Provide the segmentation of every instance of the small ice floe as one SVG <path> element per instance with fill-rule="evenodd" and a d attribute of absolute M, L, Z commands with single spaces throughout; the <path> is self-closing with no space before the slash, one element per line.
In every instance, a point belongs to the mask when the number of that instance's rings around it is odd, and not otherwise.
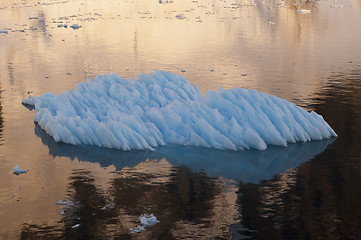
<path fill-rule="evenodd" d="M 75 29 L 79 29 L 81 26 L 77 24 L 74 24 L 69 27 L 73 28 L 75 31 Z"/>
<path fill-rule="evenodd" d="M 110 204 L 106 204 L 105 206 L 101 208 L 101 210 L 105 210 L 111 206 Z"/>
<path fill-rule="evenodd" d="M 345 5 L 330 5 L 331 8 L 341 8 Z"/>
<path fill-rule="evenodd" d="M 142 226 L 139 226 L 138 224 L 137 228 L 133 229 L 130 229 L 130 233 L 138 233 L 143 231 L 146 229 Z"/>
<path fill-rule="evenodd" d="M 141 223 L 144 227 L 151 226 L 152 226 L 160 222 L 153 214 L 142 214 L 139 218 L 141 222 Z"/>
<path fill-rule="evenodd" d="M 63 206 L 61 211 L 59 213 L 60 215 L 64 215 L 66 211 L 70 209 L 71 207 L 75 206 L 75 203 L 74 202 L 69 200 L 65 201 L 64 200 L 60 200 L 55 204 Z"/>
<path fill-rule="evenodd" d="M 30 170 L 24 170 L 19 168 L 19 165 L 16 165 L 13 169 L 13 174 L 17 175 L 25 173 L 26 173 Z"/>
<path fill-rule="evenodd" d="M 175 16 L 176 18 L 180 20 L 184 20 L 186 18 L 183 14 L 179 14 Z"/>
<path fill-rule="evenodd" d="M 306 14 L 307 14 L 311 12 L 310 10 L 304 9 L 300 9 L 296 11 L 299 13 Z"/>
<path fill-rule="evenodd" d="M 142 214 L 139 218 L 141 225 L 139 225 L 134 229 L 130 229 L 130 233 L 138 233 L 144 231 L 146 226 L 147 227 L 152 226 L 161 222 L 152 214 Z"/>
<path fill-rule="evenodd" d="M 60 205 L 64 205 L 70 207 L 75 205 L 75 203 L 69 200 L 67 201 L 60 200 L 55 204 Z"/>
<path fill-rule="evenodd" d="M 75 228 L 77 228 L 81 225 L 80 224 L 76 224 L 72 226 L 73 230 Z"/>

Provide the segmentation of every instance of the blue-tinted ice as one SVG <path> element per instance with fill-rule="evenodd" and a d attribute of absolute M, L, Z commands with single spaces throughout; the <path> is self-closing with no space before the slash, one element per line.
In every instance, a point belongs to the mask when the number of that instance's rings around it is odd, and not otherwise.
<path fill-rule="evenodd" d="M 36 97 L 31 96 L 23 100 L 24 104 L 34 105 L 36 111 L 35 122 L 58 142 L 62 142 L 77 145 L 92 145 L 123 150 L 140 149 L 152 150 L 156 147 L 172 144 L 177 144 L 187 146 L 197 146 L 228 150 L 239 150 L 252 148 L 263 150 L 269 145 L 285 146 L 289 143 L 327 139 L 338 136 L 321 116 L 314 112 L 308 112 L 292 103 L 274 96 L 247 89 L 237 88 L 227 90 L 221 89 L 217 92 L 210 89 L 204 97 L 199 91 L 197 85 L 193 86 L 183 77 L 176 74 L 160 71 L 155 71 L 151 75 L 141 74 L 138 80 L 121 78 L 114 74 L 109 74 L 98 76 L 96 82 L 90 79 L 86 82 L 76 85 L 75 89 L 64 92 L 60 95 L 49 93 Z"/>

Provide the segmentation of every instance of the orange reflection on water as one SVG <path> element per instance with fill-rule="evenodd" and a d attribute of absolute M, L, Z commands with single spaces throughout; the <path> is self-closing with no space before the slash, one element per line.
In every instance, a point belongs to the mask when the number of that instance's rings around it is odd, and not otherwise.
<path fill-rule="evenodd" d="M 114 172 L 114 167 L 103 168 L 97 163 L 81 162 L 68 156 L 53 156 L 48 149 L 34 133 L 33 114 L 21 105 L 21 100 L 27 97 L 29 93 L 36 95 L 51 92 L 58 94 L 91 77 L 111 72 L 117 73 L 126 78 L 135 77 L 142 73 L 150 73 L 154 68 L 182 74 L 193 83 L 197 82 L 202 93 L 219 86 L 224 88 L 243 87 L 256 89 L 299 103 L 315 96 L 333 80 L 328 78 L 332 72 L 340 72 L 344 69 L 361 66 L 361 6 L 358 0 L 302 1 L 279 1 L 275 2 L 242 0 L 209 1 L 205 0 L 167 1 L 151 0 L 117 1 L 81 0 L 74 1 L 50 0 L 22 1 L 0 1 L 0 56 L 0 90 L 7 90 L 0 93 L 0 142 L 1 196 L 0 217 L 1 232 L 8 231 L 4 236 L 17 237 L 20 231 L 31 233 L 31 227 L 22 224 L 47 225 L 58 227 L 57 222 L 62 219 L 55 203 L 67 194 L 72 177 L 91 170 L 95 196 L 104 201 L 102 194 L 115 185 L 120 187 L 128 185 Z M 164 174 L 158 178 L 160 187 L 150 188 L 158 193 L 169 190 L 165 185 L 171 182 L 180 188 L 167 197 L 173 201 L 168 207 L 169 212 L 176 206 L 180 214 L 185 214 L 182 208 L 187 202 L 197 220 L 208 217 L 213 210 L 216 217 L 207 220 L 216 226 L 212 231 L 221 236 L 224 232 L 218 229 L 225 226 L 215 220 L 222 219 L 228 224 L 235 210 L 235 191 L 227 192 L 201 174 L 196 174 L 185 168 L 172 169 L 169 163 L 162 161 L 160 165 L 147 162 L 129 170 L 135 179 L 125 179 L 137 183 L 135 189 L 147 189 L 136 176 L 143 175 L 149 176 L 157 172 Z M 176 222 L 176 216 L 170 214 L 165 217 L 174 226 L 185 227 L 194 234 L 199 226 L 184 220 Z M 194 209 L 202 202 L 198 199 L 190 202 L 191 180 L 196 182 L 197 192 L 192 194 L 206 198 L 207 203 L 204 211 Z M 31 171 L 21 177 L 8 174 L 16 164 Z M 128 224 L 137 217 L 118 209 L 127 218 L 123 233 L 128 234 Z M 299 14 L 296 9 L 310 9 L 310 14 Z M 156 195 L 150 191 L 143 199 L 147 200 Z M 204 183 L 211 194 L 207 195 L 200 183 Z M 79 24 L 81 28 L 71 29 L 72 24 Z M 354 97 L 359 96 L 357 91 L 352 91 L 350 95 Z M 124 201 L 131 204 L 131 198 L 125 197 Z M 123 199 L 119 192 L 113 198 Z M 70 225 L 63 225 L 68 231 L 72 231 Z M 279 194 L 288 186 L 281 185 Z M 180 203 L 174 200 L 175 196 L 181 197 Z M 153 172 L 147 172 L 145 167 L 152 168 Z M 180 230 L 169 229 L 179 235 Z M 163 207 L 155 201 L 155 206 Z"/>

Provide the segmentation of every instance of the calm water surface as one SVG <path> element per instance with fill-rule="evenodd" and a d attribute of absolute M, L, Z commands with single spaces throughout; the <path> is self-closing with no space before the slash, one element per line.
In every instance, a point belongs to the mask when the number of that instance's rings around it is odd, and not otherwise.
<path fill-rule="evenodd" d="M 0 239 L 361 239 L 361 2 L 356 0 L 289 1 L 233 0 L 124 0 L 0 0 Z M 138 151 L 127 152 L 91 147 L 80 147 L 57 143 L 33 122 L 35 113 L 21 105 L 21 101 L 29 95 L 40 95 L 46 92 L 60 93 L 73 88 L 78 83 L 105 73 L 118 73 L 121 77 L 133 78 L 142 73 L 151 73 L 154 68 L 184 75 L 192 84 L 197 83 L 202 93 L 210 89 L 240 87 L 256 89 L 291 101 L 307 109 L 319 112 L 340 136 L 336 139 L 289 145 L 285 148 L 271 146 L 265 151 L 252 150 L 239 152 L 219 151 L 209 149 L 173 146 L 159 148 L 156 152 Z M 139 216 L 153 213 L 161 222 L 140 233 L 129 233 L 140 224 Z M 56 203 L 60 200 L 70 200 L 76 204 L 65 211 Z M 16 164 L 30 172 L 17 176 L 10 173 Z M 299 9 L 311 10 L 308 14 L 297 13 Z M 78 29 L 71 29 L 72 24 L 81 25 Z"/>

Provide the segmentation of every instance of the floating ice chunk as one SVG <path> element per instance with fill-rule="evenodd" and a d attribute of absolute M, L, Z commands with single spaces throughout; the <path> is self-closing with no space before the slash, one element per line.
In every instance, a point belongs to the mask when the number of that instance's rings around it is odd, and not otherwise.
<path fill-rule="evenodd" d="M 72 226 L 73 229 L 76 228 L 80 227 L 80 224 L 76 224 Z"/>
<path fill-rule="evenodd" d="M 110 204 L 106 204 L 105 206 L 101 208 L 101 210 L 105 210 L 111 206 Z"/>
<path fill-rule="evenodd" d="M 183 14 L 179 14 L 175 16 L 177 19 L 182 20 L 186 19 L 186 18 Z"/>
<path fill-rule="evenodd" d="M 341 8 L 345 5 L 330 5 L 331 8 Z"/>
<path fill-rule="evenodd" d="M 79 29 L 81 26 L 77 24 L 74 24 L 69 27 L 73 28 L 75 31 L 75 29 Z"/>
<path fill-rule="evenodd" d="M 152 226 L 160 222 L 153 214 L 142 214 L 139 218 L 141 222 L 141 224 L 145 227 Z"/>
<path fill-rule="evenodd" d="M 74 202 L 73 202 L 69 200 L 67 201 L 60 200 L 55 204 L 60 205 L 65 205 L 71 207 L 69 206 L 74 206 L 75 205 Z"/>
<path fill-rule="evenodd" d="M 134 229 L 130 229 L 130 233 L 134 234 L 132 233 L 138 233 L 143 231 L 146 229 L 142 226 L 139 226 L 139 225 Z"/>
<path fill-rule="evenodd" d="M 183 77 L 177 74 L 160 71 L 156 71 L 149 75 L 141 74 L 138 80 L 121 78 L 114 74 L 109 74 L 98 76 L 96 81 L 90 79 L 75 86 L 75 89 L 64 92 L 60 95 L 49 93 L 36 97 L 31 96 L 23 100 L 23 104 L 34 105 L 36 114 L 34 121 L 58 142 L 63 142 L 75 145 L 83 144 L 124 150 L 139 149 L 145 149 L 152 150 L 156 147 L 168 144 L 178 144 L 188 146 L 199 146 L 211 148 L 230 150 L 237 150 L 253 148 L 264 150 L 268 145 L 287 146 L 287 142 L 304 142 L 314 140 L 328 139 L 337 135 L 322 117 L 314 112 L 310 113 L 294 104 L 280 98 L 253 90 L 238 88 L 225 90 L 220 88 L 218 92 L 211 90 L 204 96 L 200 93 L 197 85 L 193 86 Z"/>
<path fill-rule="evenodd" d="M 130 229 L 130 232 L 133 233 L 137 233 L 141 232 L 145 230 L 145 227 L 149 227 L 161 222 L 152 214 L 142 214 L 139 218 L 141 225 L 138 225 L 137 228 L 133 229 Z"/>
<path fill-rule="evenodd" d="M 16 165 L 13 169 L 13 174 L 17 175 L 25 173 L 26 173 L 30 170 L 24 170 L 19 168 L 19 165 Z"/>
<path fill-rule="evenodd" d="M 300 9 L 296 11 L 299 13 L 306 14 L 312 12 L 310 10 L 304 9 Z"/>

